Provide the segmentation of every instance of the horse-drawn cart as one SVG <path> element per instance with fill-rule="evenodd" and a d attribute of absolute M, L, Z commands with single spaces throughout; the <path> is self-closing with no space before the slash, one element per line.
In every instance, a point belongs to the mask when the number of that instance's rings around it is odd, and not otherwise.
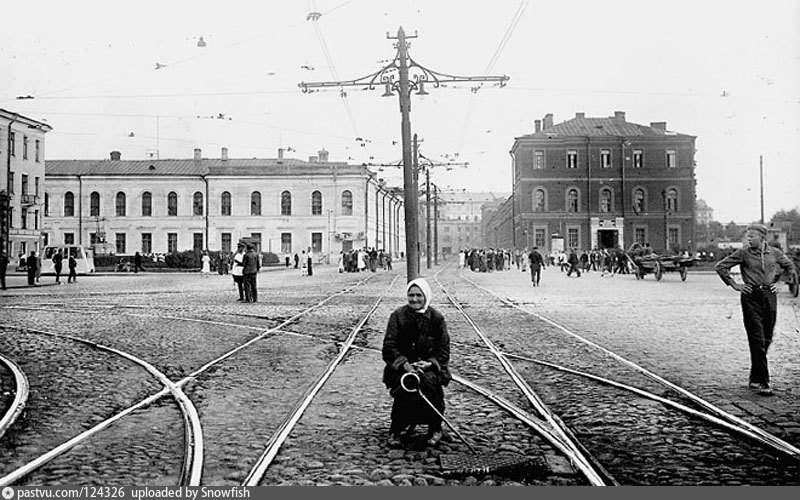
<path fill-rule="evenodd" d="M 654 274 L 657 281 L 661 280 L 665 272 L 679 272 L 682 281 L 686 280 L 688 273 L 688 267 L 692 267 L 696 259 L 691 257 L 675 256 L 659 256 L 655 254 L 651 254 L 646 256 L 637 257 L 633 260 L 636 268 L 635 273 L 637 279 L 643 279 L 648 274 Z"/>

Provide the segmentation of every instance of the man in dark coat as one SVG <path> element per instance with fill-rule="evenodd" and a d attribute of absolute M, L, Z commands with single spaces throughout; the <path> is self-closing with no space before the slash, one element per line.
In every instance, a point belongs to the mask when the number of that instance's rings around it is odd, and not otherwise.
<path fill-rule="evenodd" d="M 569 265 L 569 269 L 567 273 L 567 277 L 571 276 L 573 271 L 577 272 L 577 276 L 580 277 L 581 273 L 579 266 L 579 258 L 576 249 L 572 248 L 567 261 Z"/>
<path fill-rule="evenodd" d="M 63 257 L 62 250 L 58 249 L 54 256 L 52 257 L 52 261 L 54 266 L 55 278 L 56 283 L 60 284 L 60 277 L 63 267 Z"/>
<path fill-rule="evenodd" d="M 534 247 L 528 256 L 530 265 L 531 273 L 532 284 L 534 287 L 538 287 L 540 282 L 541 276 L 541 269 L 544 264 L 544 260 L 542 256 L 538 251 L 538 247 Z"/>
<path fill-rule="evenodd" d="M 4 253 L 0 253 L 0 287 L 2 290 L 6 290 L 6 277 L 7 269 L 9 261 L 8 256 Z"/>
<path fill-rule="evenodd" d="M 394 399 L 392 410 L 389 442 L 390 446 L 398 446 L 401 433 L 405 430 L 408 436 L 417 424 L 428 424 L 427 443 L 433 446 L 442 438 L 442 419 L 416 392 L 421 391 L 439 413 L 445 414 L 444 388 L 452 378 L 449 369 L 450 346 L 446 323 L 442 313 L 430 307 L 431 297 L 430 287 L 424 279 L 418 278 L 407 284 L 408 304 L 395 310 L 389 318 L 382 348 L 382 356 L 385 363 L 383 381 Z M 401 378 L 408 373 L 415 373 L 419 380 L 418 391 L 410 392 L 401 386 Z"/>
<path fill-rule="evenodd" d="M 259 257 L 255 250 L 254 244 L 247 244 L 247 251 L 243 258 L 243 281 L 245 296 L 245 302 L 257 302 L 257 274 L 260 268 Z"/>
<path fill-rule="evenodd" d="M 298 254 L 296 252 L 294 255 L 294 268 L 298 270 L 300 258 Z"/>
<path fill-rule="evenodd" d="M 36 284 L 35 280 L 36 276 L 36 272 L 38 267 L 38 260 L 36 254 L 36 252 L 32 250 L 26 260 L 27 280 L 29 286 L 35 286 Z"/>

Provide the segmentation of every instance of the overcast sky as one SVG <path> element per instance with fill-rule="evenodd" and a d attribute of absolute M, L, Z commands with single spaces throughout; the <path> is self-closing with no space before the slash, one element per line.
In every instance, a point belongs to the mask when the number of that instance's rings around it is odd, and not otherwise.
<path fill-rule="evenodd" d="M 55 129 L 46 136 L 47 159 L 99 159 L 118 149 L 124 159 L 144 159 L 148 151 L 158 149 L 161 158 L 190 158 L 194 148 L 202 148 L 204 157 L 219 157 L 221 147 L 228 147 L 230 158 L 275 157 L 279 147 L 294 149 L 286 155 L 304 159 L 325 147 L 334 161 L 393 163 L 401 160 L 399 99 L 357 87 L 304 94 L 297 88 L 300 81 L 353 80 L 377 71 L 396 55 L 392 39 L 400 26 L 419 37 L 411 41 L 410 56 L 418 63 L 437 72 L 463 76 L 508 75 L 511 79 L 504 89 L 488 83 L 473 93 L 470 84 L 449 85 L 412 98 L 411 129 L 425 139 L 420 151 L 433 160 L 470 162 L 468 167 L 436 168 L 433 178 L 440 186 L 478 191 L 511 192 L 510 150 L 516 137 L 533 131 L 533 121 L 553 112 L 556 124 L 584 111 L 587 117 L 604 117 L 625 110 L 628 121 L 643 124 L 664 120 L 669 130 L 696 136 L 698 193 L 715 211 L 715 220 L 745 222 L 759 219 L 759 155 L 764 155 L 765 215 L 800 204 L 800 1 L 788 0 L 763 2 L 682 0 L 651 2 L 636 0 L 391 1 L 375 0 L 254 1 L 225 2 L 146 0 L 132 2 L 42 0 L 34 3 L 14 2 L 4 7 L 4 26 L 0 33 L 0 107 L 48 122 Z M 402 184 L 402 171 L 389 167 L 378 173 L 392 184 Z M 310 11 L 322 14 L 316 21 L 307 18 Z"/>

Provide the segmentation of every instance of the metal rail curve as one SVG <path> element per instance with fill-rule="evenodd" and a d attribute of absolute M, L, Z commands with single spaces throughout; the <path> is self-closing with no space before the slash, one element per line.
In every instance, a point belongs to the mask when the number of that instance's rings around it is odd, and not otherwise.
<path fill-rule="evenodd" d="M 24 373 L 14 362 L 0 354 L 0 362 L 6 365 L 13 374 L 15 379 L 15 397 L 6 413 L 0 420 L 0 439 L 24 410 L 29 394 L 29 383 L 27 378 Z"/>

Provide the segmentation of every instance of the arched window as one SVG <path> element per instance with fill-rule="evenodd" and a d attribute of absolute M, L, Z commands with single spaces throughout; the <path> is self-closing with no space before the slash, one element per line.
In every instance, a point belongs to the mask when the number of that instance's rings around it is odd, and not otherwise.
<path fill-rule="evenodd" d="M 221 194 L 221 216 L 231 216 L 231 193 L 226 191 Z"/>
<path fill-rule="evenodd" d="M 126 196 L 124 192 L 119 192 L 116 194 L 115 207 L 115 211 L 116 215 L 121 217 L 126 215 Z"/>
<path fill-rule="evenodd" d="M 92 192 L 90 195 L 90 216 L 100 216 L 100 194 L 97 192 Z"/>
<path fill-rule="evenodd" d="M 142 195 L 141 204 L 141 210 L 142 216 L 148 217 L 152 216 L 152 193 L 148 192 L 144 192 Z"/>
<path fill-rule="evenodd" d="M 612 193 L 611 189 L 606 187 L 600 190 L 599 201 L 599 211 L 602 213 L 607 213 L 611 212 L 612 202 Z"/>
<path fill-rule="evenodd" d="M 291 193 L 288 191 L 283 191 L 281 194 L 281 215 L 286 216 L 291 215 L 292 210 L 292 206 Z"/>
<path fill-rule="evenodd" d="M 259 191 L 255 191 L 251 193 L 251 215 L 256 216 L 260 216 L 262 212 L 261 205 L 261 195 Z"/>
<path fill-rule="evenodd" d="M 567 212 L 578 213 L 579 199 L 578 190 L 574 188 L 567 190 Z"/>
<path fill-rule="evenodd" d="M 202 216 L 204 212 L 204 205 L 203 200 L 204 202 L 203 194 L 199 191 L 194 193 L 193 198 L 193 215 L 198 216 Z"/>
<path fill-rule="evenodd" d="M 642 188 L 635 188 L 633 194 L 633 209 L 635 213 L 641 213 L 645 211 L 645 190 Z"/>
<path fill-rule="evenodd" d="M 545 193 L 544 189 L 539 188 L 534 191 L 533 196 L 533 212 L 545 212 Z"/>
<path fill-rule="evenodd" d="M 312 215 L 322 215 L 322 195 L 320 191 L 315 191 L 312 193 L 311 206 Z"/>
<path fill-rule="evenodd" d="M 167 216 L 178 216 L 178 197 L 176 192 L 168 192 L 167 209 Z"/>
<path fill-rule="evenodd" d="M 353 202 L 352 193 L 348 190 L 342 191 L 342 215 L 353 215 Z"/>
<path fill-rule="evenodd" d="M 64 205 L 63 209 L 64 213 L 64 217 L 74 217 L 74 194 L 71 192 L 66 192 L 64 196 Z"/>
<path fill-rule="evenodd" d="M 666 193 L 666 210 L 673 212 L 678 212 L 678 191 L 674 188 L 669 188 Z"/>

